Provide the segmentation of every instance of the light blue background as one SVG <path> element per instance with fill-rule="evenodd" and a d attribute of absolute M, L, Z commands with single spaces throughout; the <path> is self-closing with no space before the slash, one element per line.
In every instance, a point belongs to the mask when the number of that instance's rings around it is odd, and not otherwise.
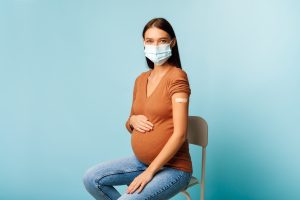
<path fill-rule="evenodd" d="M 199 115 L 206 119 L 209 125 L 209 142 L 207 151 L 206 200 L 213 200 L 293 200 L 300 199 L 299 180 L 300 120 L 300 38 L 300 2 L 295 0 L 259 0 L 243 1 L 239 0 L 181 1 L 116 1 L 84 0 L 80 1 L 64 0 L 0 0 L 0 192 L 0 200 L 63 200 L 70 199 L 75 200 L 92 199 L 83 187 L 82 176 L 85 170 L 92 165 L 102 161 L 131 155 L 130 136 L 125 127 L 125 123 L 130 111 L 134 79 L 143 71 L 148 70 L 145 64 L 141 33 L 145 24 L 154 17 L 164 17 L 171 22 L 176 31 L 183 68 L 188 74 L 192 91 L 190 107 L 190 115 Z M 200 149 L 191 145 L 195 176 L 200 177 Z M 194 199 L 199 199 L 199 187 L 189 189 Z M 173 199 L 185 199 L 180 194 Z M 120 191 L 124 191 L 125 187 L 119 186 Z"/>

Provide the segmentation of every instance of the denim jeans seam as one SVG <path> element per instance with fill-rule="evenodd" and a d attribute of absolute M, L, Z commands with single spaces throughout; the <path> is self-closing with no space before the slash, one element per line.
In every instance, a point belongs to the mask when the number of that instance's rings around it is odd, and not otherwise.
<path fill-rule="evenodd" d="M 138 169 L 140 170 L 126 171 L 117 173 L 113 173 L 107 174 L 99 178 L 97 178 L 95 182 L 97 183 L 97 188 L 111 200 L 112 200 L 101 188 L 100 184 L 99 183 L 100 180 L 110 175 L 122 174 L 135 172 L 139 171 L 143 171 L 146 169 Z"/>
<path fill-rule="evenodd" d="M 178 176 L 177 176 L 174 182 L 169 182 L 172 183 L 164 187 L 163 188 L 152 195 L 144 199 L 147 200 L 151 199 L 153 198 L 159 194 L 160 193 L 168 189 L 174 185 L 179 181 L 181 177 L 183 177 L 184 174 L 182 173 Z"/>

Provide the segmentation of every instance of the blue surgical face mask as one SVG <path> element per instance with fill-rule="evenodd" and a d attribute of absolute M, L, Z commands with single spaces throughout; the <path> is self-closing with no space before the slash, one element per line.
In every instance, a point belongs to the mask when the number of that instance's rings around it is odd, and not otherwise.
<path fill-rule="evenodd" d="M 158 65 L 162 65 L 164 63 L 171 57 L 172 53 L 170 46 L 170 42 L 169 44 L 161 44 L 157 46 L 155 45 L 144 45 L 145 47 L 144 52 L 146 57 L 151 60 L 154 64 Z"/>

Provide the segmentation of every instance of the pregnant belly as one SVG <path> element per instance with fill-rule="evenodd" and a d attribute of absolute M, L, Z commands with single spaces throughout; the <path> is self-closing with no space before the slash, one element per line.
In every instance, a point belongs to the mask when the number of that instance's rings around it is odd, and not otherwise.
<path fill-rule="evenodd" d="M 149 132 L 142 133 L 138 131 L 134 130 L 133 131 L 131 135 L 131 145 L 134 153 L 139 160 L 144 163 L 149 165 L 156 157 L 160 152 L 169 139 L 173 132 L 169 130 L 156 127 L 157 128 Z"/>

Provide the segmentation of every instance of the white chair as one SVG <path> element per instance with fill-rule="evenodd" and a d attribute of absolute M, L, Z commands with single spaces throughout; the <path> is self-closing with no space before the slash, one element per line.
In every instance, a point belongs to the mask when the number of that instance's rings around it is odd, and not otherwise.
<path fill-rule="evenodd" d="M 208 143 L 208 125 L 206 121 L 202 118 L 197 116 L 189 116 L 188 123 L 188 140 L 189 144 L 192 144 L 197 145 L 202 147 L 202 167 L 201 172 L 200 193 L 200 200 L 204 200 L 204 187 L 205 169 L 206 151 L 206 147 Z M 195 177 L 193 175 L 187 187 L 181 191 L 179 192 L 181 193 L 188 199 L 186 200 L 191 200 L 190 194 L 186 191 L 189 188 L 198 184 L 199 184 L 199 180 Z"/>

